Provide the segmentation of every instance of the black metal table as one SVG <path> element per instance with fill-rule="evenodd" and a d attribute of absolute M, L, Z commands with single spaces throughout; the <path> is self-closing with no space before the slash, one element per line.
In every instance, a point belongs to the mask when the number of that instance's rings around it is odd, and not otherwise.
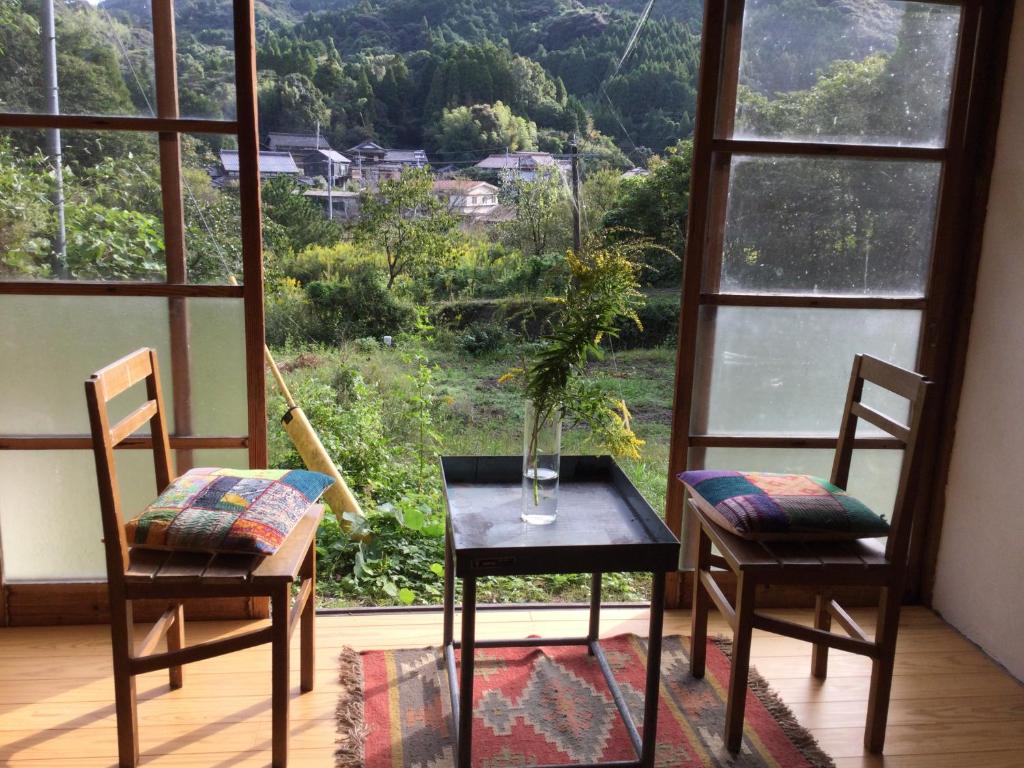
<path fill-rule="evenodd" d="M 652 768 L 654 761 L 666 573 L 678 567 L 679 543 L 610 456 L 561 458 L 558 518 L 552 525 L 529 525 L 520 521 L 522 457 L 443 457 L 441 461 L 447 517 L 445 557 L 444 646 L 456 742 L 456 768 L 471 767 L 473 681 L 475 648 L 583 645 L 595 656 L 637 754 L 636 760 L 573 766 L 579 768 L 614 765 L 618 768 Z M 475 637 L 476 579 L 487 576 L 592 573 L 589 629 L 586 637 L 476 641 Z M 643 730 L 642 739 L 599 643 L 602 572 L 652 572 L 652 584 Z M 462 643 L 454 641 L 454 579 L 462 578 Z M 455 649 L 461 649 L 461 676 L 456 666 Z"/>

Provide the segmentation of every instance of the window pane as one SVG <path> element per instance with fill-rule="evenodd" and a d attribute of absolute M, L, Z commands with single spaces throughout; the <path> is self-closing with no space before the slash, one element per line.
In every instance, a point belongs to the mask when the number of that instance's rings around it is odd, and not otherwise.
<path fill-rule="evenodd" d="M 243 283 L 241 256 L 241 226 L 240 203 L 237 175 L 233 178 L 226 176 L 221 161 L 221 150 L 233 150 L 236 138 L 220 135 L 199 134 L 195 135 L 182 135 L 181 153 L 182 159 L 182 192 L 185 229 L 185 244 L 188 281 L 194 284 L 228 284 L 232 279 L 239 284 Z"/>
<path fill-rule="evenodd" d="M 0 132 L 0 279 L 11 280 L 162 281 L 166 279 L 157 135 L 133 132 L 13 130 Z M 62 152 L 60 184 L 57 177 L 56 151 Z M 59 212 L 63 211 L 64 229 L 59 226 Z"/>
<path fill-rule="evenodd" d="M 834 454 L 832 450 L 808 449 L 762 449 L 712 448 L 705 451 L 705 468 L 809 474 L 828 479 L 830 475 Z M 863 450 L 854 450 L 848 490 L 875 511 L 891 520 L 904 452 L 895 450 Z"/>
<path fill-rule="evenodd" d="M 67 451 L 0 451 L 0 536 L 2 540 L 5 580 L 10 582 L 55 579 L 89 579 L 105 577 L 101 520 L 94 458 L 89 450 Z M 140 509 L 155 498 L 155 476 L 151 452 L 139 450 L 116 451 L 116 464 L 125 514 Z"/>
<path fill-rule="evenodd" d="M 235 68 L 233 25 L 233 5 L 231 0 L 209 0 L 203 3 L 175 3 L 175 14 L 179 108 L 181 116 L 191 118 L 234 119 L 236 112 Z M 257 19 L 263 16 L 258 8 Z"/>
<path fill-rule="evenodd" d="M 693 427 L 695 433 L 810 436 L 834 435 L 838 432 L 852 361 L 856 353 L 866 353 L 909 369 L 914 367 L 921 320 L 920 312 L 912 310 L 860 310 L 716 307 L 701 308 L 701 321 L 698 381 L 710 380 L 708 400 L 703 401 L 698 388 Z M 894 396 L 876 397 L 871 404 L 893 414 L 905 413 L 905 401 Z M 882 434 L 863 421 L 858 429 L 859 437 Z"/>
<path fill-rule="evenodd" d="M 959 28 L 960 9 L 951 4 L 885 1 L 869 3 L 823 3 L 816 0 L 746 0 L 743 26 L 735 137 L 746 138 L 932 146 L 944 145 L 953 64 Z"/>
<path fill-rule="evenodd" d="M 155 103 L 153 84 L 153 44 L 150 0 L 134 0 L 119 5 L 132 11 L 109 10 L 106 4 L 101 8 L 91 3 L 55 3 L 55 29 L 59 114 L 150 116 L 150 104 Z M 44 71 L 39 3 L 15 0 L 0 22 L 0 112 L 51 113 Z"/>
<path fill-rule="evenodd" d="M 169 427 L 174 425 L 168 299 L 131 297 L 4 296 L 0 302 L 0 389 L 5 394 L 0 406 L 0 434 L 88 434 L 89 428 L 83 389 L 83 381 L 97 369 L 144 345 L 158 349 Z M 192 432 L 207 435 L 242 435 L 247 433 L 246 382 L 245 378 L 243 301 L 235 299 L 186 299 L 190 332 L 189 359 L 191 370 Z M 141 402 L 141 393 L 131 393 L 126 401 L 112 404 L 126 412 Z"/>
<path fill-rule="evenodd" d="M 732 161 L 722 258 L 720 289 L 725 292 L 895 296 L 920 296 L 924 293 L 932 245 L 940 175 L 940 163 L 785 157 L 735 156 Z"/>

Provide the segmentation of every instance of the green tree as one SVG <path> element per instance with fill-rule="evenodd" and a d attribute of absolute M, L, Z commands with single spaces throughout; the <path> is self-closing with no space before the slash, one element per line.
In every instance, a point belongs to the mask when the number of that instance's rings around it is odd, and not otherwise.
<path fill-rule="evenodd" d="M 500 234 L 507 243 L 529 255 L 538 256 L 553 250 L 562 250 L 571 238 L 571 221 L 567 216 L 566 198 L 567 188 L 559 168 L 553 165 L 538 167 L 533 175 L 511 172 L 502 179 L 501 200 L 514 209 L 514 217 L 501 226 Z"/>
<path fill-rule="evenodd" d="M 692 155 L 692 142 L 686 139 L 669 149 L 664 155 L 653 157 L 649 164 L 650 174 L 622 180 L 617 200 L 604 215 L 605 228 L 618 233 L 616 237 L 630 239 L 638 237 L 647 238 L 662 248 L 647 251 L 645 279 L 654 284 L 677 284 L 680 275 L 679 266 L 684 249 L 687 223 Z M 668 251 L 680 258 L 669 255 Z"/>
<path fill-rule="evenodd" d="M 399 276 L 445 265 L 451 260 L 457 223 L 444 204 L 433 193 L 433 177 L 428 169 L 407 169 L 399 179 L 383 181 L 377 194 L 363 194 L 360 217 L 353 231 L 355 242 L 368 246 L 383 254 L 388 275 L 386 286 L 390 291 Z"/>
<path fill-rule="evenodd" d="M 513 114 L 510 108 L 499 101 L 492 105 L 483 104 L 444 110 L 435 130 L 435 142 L 438 150 L 444 153 L 478 152 L 493 151 L 498 148 L 505 148 L 513 151 L 537 149 L 537 127 L 533 122 Z"/>
<path fill-rule="evenodd" d="M 289 177 L 282 176 L 270 180 L 263 185 L 264 236 L 266 244 L 275 255 L 283 257 L 290 254 L 297 253 L 312 245 L 328 245 L 338 241 L 340 234 L 338 226 L 332 221 L 326 218 L 320 207 L 306 198 L 298 184 Z"/>

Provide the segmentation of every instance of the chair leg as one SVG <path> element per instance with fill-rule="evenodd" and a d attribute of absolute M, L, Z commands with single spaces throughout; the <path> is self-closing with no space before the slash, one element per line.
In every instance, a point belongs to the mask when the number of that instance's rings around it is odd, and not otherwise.
<path fill-rule="evenodd" d="M 741 571 L 737 576 L 736 627 L 734 633 L 731 668 L 726 708 L 725 739 L 727 749 L 735 753 L 739 751 L 742 743 L 744 714 L 746 697 L 754 613 L 755 581 Z"/>
<path fill-rule="evenodd" d="M 313 542 L 308 551 L 303 569 L 303 579 L 309 579 L 311 588 L 308 599 L 301 613 L 300 626 L 300 663 L 301 675 L 300 689 L 303 693 L 312 691 L 314 687 L 315 667 L 315 633 L 316 567 L 315 563 L 316 555 L 315 541 Z"/>
<path fill-rule="evenodd" d="M 879 652 L 878 658 L 873 661 L 864 740 L 864 747 L 868 752 L 876 754 L 881 753 L 884 747 L 899 619 L 902 588 L 887 587 L 882 589 L 875 639 Z"/>
<path fill-rule="evenodd" d="M 711 541 L 702 526 L 698 526 L 698 554 L 696 568 L 693 574 L 694 578 L 691 623 L 690 672 L 696 678 L 703 678 L 705 673 L 707 625 L 710 606 L 710 598 L 701 582 L 700 573 L 710 570 Z"/>
<path fill-rule="evenodd" d="M 175 618 L 167 633 L 167 645 L 168 651 L 182 650 L 185 643 L 185 624 L 183 604 L 177 603 L 175 609 Z M 183 684 L 183 669 L 180 665 L 169 668 L 170 689 L 180 689 Z"/>
<path fill-rule="evenodd" d="M 135 677 L 130 673 L 129 664 L 134 643 L 133 628 L 133 614 L 131 604 L 122 597 L 111 595 L 111 629 L 113 656 L 113 664 L 119 764 L 120 768 L 137 768 L 140 758 Z"/>
<path fill-rule="evenodd" d="M 290 584 L 276 589 L 272 597 L 271 616 L 272 628 L 272 768 L 286 768 L 288 751 L 289 721 L 289 632 Z"/>
<path fill-rule="evenodd" d="M 831 615 L 828 609 L 831 597 L 823 591 L 817 594 L 815 598 L 814 621 L 814 628 L 828 632 L 831 628 Z M 827 674 L 829 647 L 822 643 L 814 643 L 812 649 L 812 675 L 819 679 L 825 679 Z"/>

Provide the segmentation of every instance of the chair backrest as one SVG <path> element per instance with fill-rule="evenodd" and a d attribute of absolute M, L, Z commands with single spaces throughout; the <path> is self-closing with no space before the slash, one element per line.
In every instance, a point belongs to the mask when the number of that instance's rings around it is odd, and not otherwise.
<path fill-rule="evenodd" d="M 859 354 L 854 359 L 847 396 L 830 482 L 844 489 L 847 487 L 858 422 L 862 419 L 880 429 L 903 446 L 903 459 L 890 529 L 886 545 L 886 557 L 891 562 L 905 564 L 909 548 L 909 540 L 925 456 L 919 445 L 927 395 L 931 383 L 920 374 L 906 370 L 867 355 Z M 862 399 L 865 381 L 909 401 L 907 424 L 896 420 L 863 403 Z"/>
<path fill-rule="evenodd" d="M 108 580 L 117 581 L 122 578 L 128 564 L 128 546 L 124 529 L 113 449 L 148 423 L 150 427 L 157 491 L 158 495 L 168 486 L 172 478 L 171 458 L 156 351 L 149 348 L 141 348 L 94 373 L 84 384 L 90 420 L 101 508 Z M 110 401 L 141 381 L 145 381 L 146 401 L 114 425 L 110 424 L 108 406 Z"/>

